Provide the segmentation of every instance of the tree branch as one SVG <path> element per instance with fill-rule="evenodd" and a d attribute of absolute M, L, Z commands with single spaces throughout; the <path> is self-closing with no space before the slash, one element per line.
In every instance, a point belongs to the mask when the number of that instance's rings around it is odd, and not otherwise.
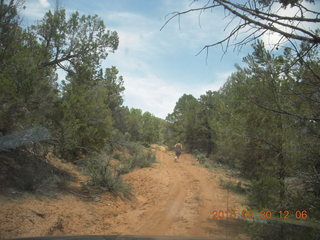
<path fill-rule="evenodd" d="M 246 1 L 244 5 L 227 0 L 213 0 L 210 6 L 209 1 L 205 3 L 203 7 L 193 8 L 179 12 L 173 12 L 171 17 L 167 20 L 160 29 L 160 31 L 174 18 L 179 17 L 184 14 L 196 11 L 204 12 L 206 10 L 221 7 L 234 16 L 224 29 L 225 30 L 236 17 L 241 19 L 240 25 L 243 27 L 236 27 L 229 33 L 227 37 L 219 41 L 204 46 L 196 55 L 197 55 L 206 49 L 208 53 L 208 48 L 222 44 L 227 42 L 227 50 L 232 37 L 238 36 L 238 34 L 244 27 L 248 26 L 257 28 L 255 31 L 241 41 L 235 43 L 234 46 L 241 46 L 260 37 L 264 32 L 269 31 L 280 34 L 282 38 L 293 39 L 301 41 L 305 41 L 316 45 L 320 45 L 320 36 L 311 30 L 307 30 L 304 28 L 298 26 L 301 22 L 316 23 L 320 22 L 320 17 L 319 19 L 320 12 L 310 10 L 300 4 L 294 5 L 300 9 L 300 16 L 298 16 L 298 11 L 293 17 L 286 16 L 282 16 L 272 9 L 274 2 L 272 1 L 268 7 L 262 6 L 255 1 Z M 314 14 L 316 17 L 304 17 L 303 12 L 308 12 Z M 280 26 L 291 30 L 291 32 L 280 29 L 276 26 Z M 254 35 L 259 32 L 258 36 Z M 278 11 L 282 8 L 281 6 Z M 288 21 L 289 23 L 283 22 Z"/>
<path fill-rule="evenodd" d="M 76 57 L 78 56 L 74 54 L 72 55 L 68 55 L 64 57 L 57 59 L 51 60 L 53 61 L 46 62 L 41 64 L 40 67 L 42 68 L 46 67 L 60 64 L 61 62 L 69 60 L 75 57 Z"/>
<path fill-rule="evenodd" d="M 260 104 L 252 99 L 253 98 L 247 98 L 248 100 L 257 106 L 265 110 L 266 110 L 279 114 L 291 116 L 297 118 L 301 120 L 305 120 L 310 121 L 320 122 L 320 118 L 308 117 L 301 116 L 285 111 L 282 109 L 277 110 L 273 109 L 270 108 Z"/>

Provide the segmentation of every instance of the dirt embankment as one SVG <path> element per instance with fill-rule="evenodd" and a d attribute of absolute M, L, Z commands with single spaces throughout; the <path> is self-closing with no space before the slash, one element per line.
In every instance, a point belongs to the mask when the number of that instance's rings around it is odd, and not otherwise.
<path fill-rule="evenodd" d="M 92 200 L 73 194 L 67 194 L 59 195 L 55 198 L 39 197 L 32 195 L 25 195 L 19 198 L 5 197 L 0 197 L 0 238 L 58 235 L 104 235 L 115 234 L 140 235 L 203 236 L 221 238 L 226 236 L 240 238 L 246 237 L 239 235 L 240 229 L 226 226 L 217 221 L 209 220 L 211 210 L 217 210 L 235 209 L 240 210 L 244 209 L 242 197 L 227 191 L 220 186 L 220 179 L 225 177 L 225 173 L 220 169 L 209 170 L 200 166 L 194 157 L 188 154 L 183 154 L 179 162 L 175 164 L 173 152 L 166 151 L 163 147 L 157 147 L 156 153 L 157 161 L 152 168 L 137 169 L 124 176 L 125 182 L 132 184 L 134 197 L 130 200 L 124 200 L 107 193 Z M 79 181 L 84 181 L 83 177 L 73 169 L 73 173 Z"/>

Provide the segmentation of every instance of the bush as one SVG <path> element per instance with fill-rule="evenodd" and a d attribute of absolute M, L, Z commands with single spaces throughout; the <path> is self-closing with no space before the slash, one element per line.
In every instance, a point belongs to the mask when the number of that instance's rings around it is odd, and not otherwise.
<path fill-rule="evenodd" d="M 126 148 L 127 152 L 132 156 L 125 158 L 121 158 L 120 156 L 121 167 L 118 171 L 122 174 L 128 173 L 131 170 L 135 168 L 142 168 L 149 167 L 156 161 L 156 157 L 154 153 L 149 151 L 146 151 L 145 148 L 140 145 L 136 143 L 131 143 L 126 146 Z"/>
<path fill-rule="evenodd" d="M 114 129 L 111 137 L 108 143 L 112 151 L 122 149 L 123 146 L 126 145 L 127 141 L 126 138 L 127 138 L 125 134 L 124 134 L 120 131 L 118 129 Z"/>
<path fill-rule="evenodd" d="M 121 166 L 118 171 L 119 171 L 120 174 L 125 174 L 129 172 L 133 169 L 133 163 L 132 158 L 127 158 L 125 159 L 121 162 Z"/>
<path fill-rule="evenodd" d="M 102 155 L 94 154 L 86 160 L 85 165 L 85 170 L 90 177 L 89 184 L 100 188 L 101 190 L 124 195 L 122 196 L 128 197 L 131 193 L 131 186 L 127 184 L 123 183 L 120 174 L 122 173 L 118 169 L 114 168 L 110 163 L 110 159 L 107 155 Z"/>
<path fill-rule="evenodd" d="M 143 147 L 139 144 L 135 142 L 131 142 L 127 143 L 124 147 L 125 148 L 124 150 L 128 153 L 132 155 L 136 155 L 140 152 L 143 151 Z"/>
<path fill-rule="evenodd" d="M 135 167 L 141 168 L 150 167 L 156 160 L 156 158 L 153 152 L 146 152 L 142 151 L 132 157 L 132 165 L 133 169 Z"/>
<path fill-rule="evenodd" d="M 112 158 L 113 158 L 120 161 L 123 159 L 123 155 L 122 157 L 121 153 L 117 152 L 112 154 Z"/>
<path fill-rule="evenodd" d="M 278 193 L 280 188 L 279 181 L 278 179 L 270 176 L 266 176 L 262 178 L 261 179 L 252 181 L 252 186 L 250 191 L 249 196 L 250 205 L 258 208 L 259 209 L 269 208 L 272 209 L 276 209 L 279 203 L 279 197 L 277 193 Z"/>
<path fill-rule="evenodd" d="M 203 164 L 208 160 L 205 154 L 200 152 L 196 150 L 195 152 L 194 150 L 194 154 L 200 164 Z"/>
<path fill-rule="evenodd" d="M 207 161 L 205 161 L 204 164 L 203 164 L 205 168 L 212 168 L 213 167 L 211 163 Z"/>

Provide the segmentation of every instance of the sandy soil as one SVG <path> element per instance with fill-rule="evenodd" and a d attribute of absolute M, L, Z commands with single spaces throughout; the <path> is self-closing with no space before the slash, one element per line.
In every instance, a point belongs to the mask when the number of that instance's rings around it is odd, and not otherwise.
<path fill-rule="evenodd" d="M 165 147 L 156 147 L 157 163 L 151 168 L 137 169 L 124 176 L 124 181 L 132 184 L 134 197 L 130 200 L 124 200 L 107 193 L 90 200 L 74 194 L 61 194 L 54 198 L 43 197 L 25 194 L 21 197 L 0 196 L 0 238 L 5 238 L 56 235 L 98 235 L 120 234 L 131 235 L 160 235 L 183 236 L 193 236 L 246 239 L 246 236 L 240 234 L 241 230 L 239 226 L 223 221 L 209 219 L 211 211 L 216 210 L 235 209 L 240 211 L 246 208 L 242 205 L 244 201 L 241 196 L 228 192 L 220 186 L 220 179 L 226 179 L 225 171 L 218 168 L 211 171 L 200 166 L 194 157 L 188 154 L 183 154 L 179 162 L 175 164 L 173 152 L 166 151 Z M 77 173 L 79 181 L 85 179 Z"/>

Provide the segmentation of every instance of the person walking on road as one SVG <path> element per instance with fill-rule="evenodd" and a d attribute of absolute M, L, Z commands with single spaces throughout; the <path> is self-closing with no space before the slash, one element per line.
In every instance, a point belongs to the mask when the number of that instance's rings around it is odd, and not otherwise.
<path fill-rule="evenodd" d="M 177 159 L 178 161 L 182 152 L 182 144 L 180 143 L 176 143 L 174 146 L 176 156 L 175 157 L 175 162 L 177 162 Z"/>

